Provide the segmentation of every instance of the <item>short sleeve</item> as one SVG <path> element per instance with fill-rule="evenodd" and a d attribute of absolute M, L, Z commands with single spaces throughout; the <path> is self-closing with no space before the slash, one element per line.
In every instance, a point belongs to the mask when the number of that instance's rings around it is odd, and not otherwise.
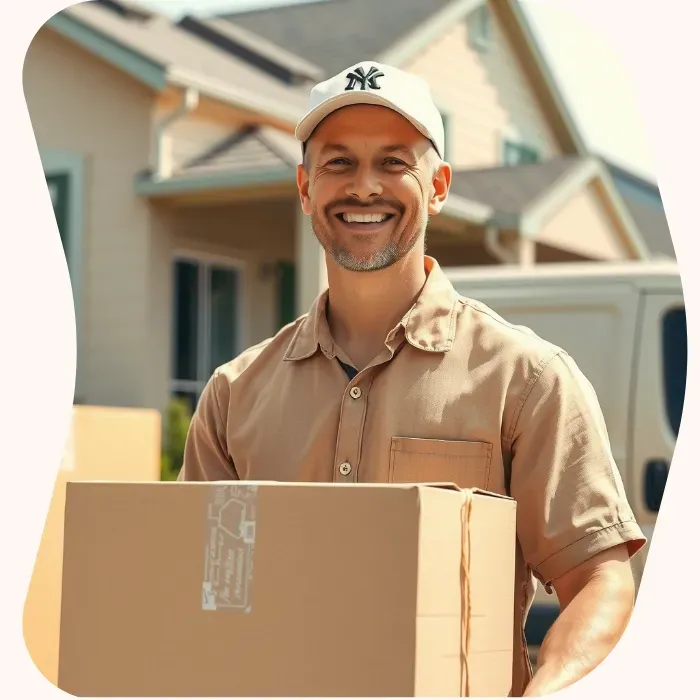
<path fill-rule="evenodd" d="M 617 465 L 614 460 L 603 415 L 593 387 L 570 356 L 560 351 L 545 367 L 526 392 L 513 431 L 511 443 L 511 494 L 518 504 L 517 528 L 519 541 L 526 561 L 539 580 L 547 584 L 597 554 L 615 545 L 626 543 L 631 557 L 647 542 L 632 513 Z"/>
<path fill-rule="evenodd" d="M 227 393 L 226 378 L 216 372 L 211 378 L 203 390 L 189 427 L 184 452 L 183 466 L 178 476 L 178 481 L 205 481 L 238 480 L 234 465 L 228 454 L 226 435 L 226 425 L 221 409 L 222 402 L 219 392 Z"/>

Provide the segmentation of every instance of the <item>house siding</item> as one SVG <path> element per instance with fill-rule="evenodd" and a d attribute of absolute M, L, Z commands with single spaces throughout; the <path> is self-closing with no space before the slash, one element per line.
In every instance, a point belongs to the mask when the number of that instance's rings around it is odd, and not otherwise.
<path fill-rule="evenodd" d="M 471 42 L 474 31 L 472 17 L 466 18 L 408 63 L 405 68 L 427 80 L 436 99 L 449 113 L 449 131 L 452 148 L 448 158 L 453 167 L 460 168 L 490 167 L 501 164 L 504 138 L 536 148 L 542 160 L 562 154 L 555 138 L 528 85 L 526 77 L 495 16 L 491 14 L 491 44 L 484 52 L 474 49 Z"/>
<path fill-rule="evenodd" d="M 39 150 L 58 149 L 81 155 L 85 166 L 85 189 L 83 193 L 82 279 L 81 300 L 82 313 L 81 354 L 77 373 L 78 401 L 90 404 L 162 408 L 162 392 L 168 369 L 153 365 L 151 348 L 164 340 L 152 329 L 152 280 L 164 276 L 163 242 L 152 241 L 150 206 L 135 196 L 133 177 L 148 167 L 155 95 L 151 90 L 46 28 L 42 28 L 32 41 L 24 63 L 24 91 Z"/>
<path fill-rule="evenodd" d="M 538 242 L 591 260 L 622 261 L 630 258 L 630 253 L 625 247 L 620 233 L 612 219 L 608 214 L 600 197 L 596 191 L 595 186 L 592 182 L 575 195 L 554 215 L 546 222 L 537 238 Z"/>

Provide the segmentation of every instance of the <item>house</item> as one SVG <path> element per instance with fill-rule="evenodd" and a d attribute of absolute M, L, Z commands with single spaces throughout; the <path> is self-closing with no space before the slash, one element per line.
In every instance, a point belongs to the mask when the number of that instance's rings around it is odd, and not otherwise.
<path fill-rule="evenodd" d="M 427 78 L 439 102 L 448 129 L 448 157 L 455 170 L 453 191 L 443 212 L 429 223 L 428 250 L 444 265 L 647 258 L 648 248 L 606 165 L 586 151 L 515 0 L 381 0 L 334 0 L 210 18 L 184 17 L 178 24 L 125 0 L 97 0 L 72 6 L 51 18 L 34 38 L 24 65 L 25 93 L 73 282 L 78 336 L 77 403 L 164 409 L 171 394 L 186 396 L 193 406 L 213 369 L 306 311 L 325 283 L 324 257 L 299 206 L 294 177 L 301 151 L 292 134 L 313 83 L 351 63 L 368 58 L 393 63 Z"/>

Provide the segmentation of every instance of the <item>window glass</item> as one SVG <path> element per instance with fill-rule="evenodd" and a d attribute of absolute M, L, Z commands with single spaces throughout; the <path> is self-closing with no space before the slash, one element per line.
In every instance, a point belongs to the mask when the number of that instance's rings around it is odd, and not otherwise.
<path fill-rule="evenodd" d="M 180 380 L 198 380 L 198 346 L 200 326 L 199 296 L 199 267 L 198 263 L 177 261 L 175 265 L 174 316 L 174 341 L 173 345 L 174 357 L 174 378 Z"/>
<path fill-rule="evenodd" d="M 684 402 L 687 366 L 687 332 L 685 307 L 670 310 L 664 315 L 662 324 L 663 364 L 664 388 L 666 411 L 668 420 L 674 435 L 678 436 Z"/>

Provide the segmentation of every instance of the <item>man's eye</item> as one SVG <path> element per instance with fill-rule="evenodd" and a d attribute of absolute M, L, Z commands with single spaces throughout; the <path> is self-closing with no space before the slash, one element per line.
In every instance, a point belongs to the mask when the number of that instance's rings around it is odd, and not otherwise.
<path fill-rule="evenodd" d="M 345 165 L 349 163 L 349 160 L 346 158 L 339 157 L 341 158 L 336 158 L 329 161 L 328 161 L 327 165 Z"/>
<path fill-rule="evenodd" d="M 394 158 L 389 158 L 385 160 L 385 164 L 391 166 L 404 166 L 405 162 L 401 161 L 400 159 Z"/>

